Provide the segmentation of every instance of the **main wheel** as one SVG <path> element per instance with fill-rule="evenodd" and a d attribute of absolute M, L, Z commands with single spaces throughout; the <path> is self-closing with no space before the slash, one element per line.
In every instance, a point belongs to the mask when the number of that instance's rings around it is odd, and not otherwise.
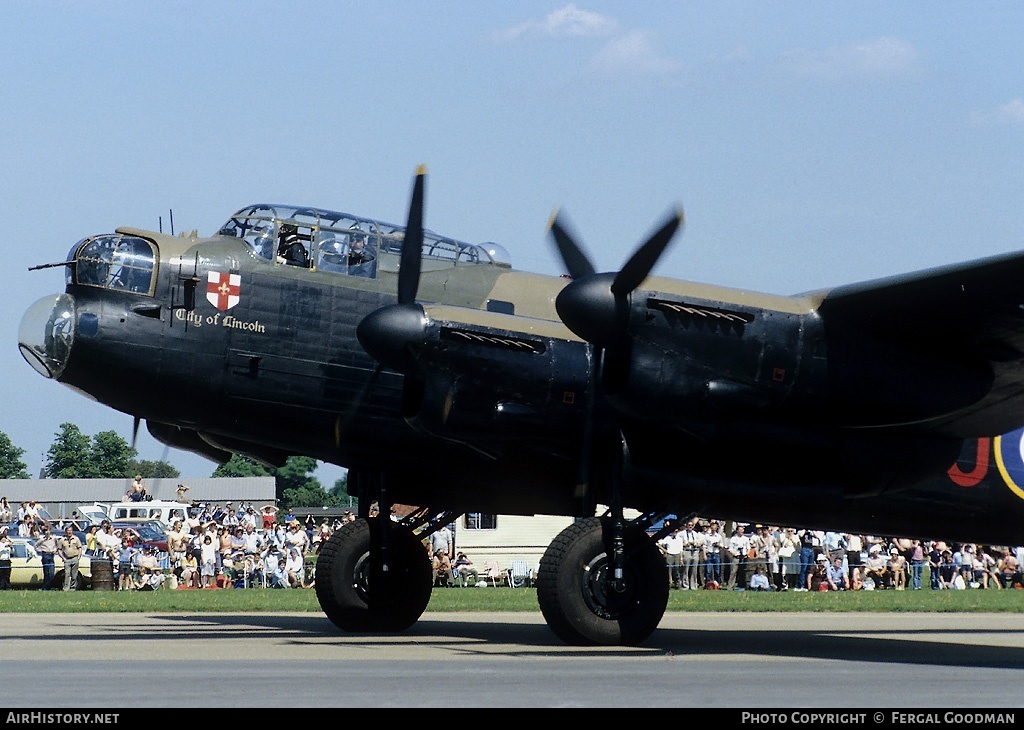
<path fill-rule="evenodd" d="M 401 632 L 412 626 L 425 611 L 432 589 L 432 570 L 424 546 L 412 532 L 386 519 L 382 522 L 376 519 L 351 522 L 336 530 L 322 547 L 317 560 L 315 586 L 317 598 L 327 617 L 340 629 L 351 632 Z M 382 573 L 370 558 L 371 541 L 376 544 L 382 524 L 387 527 L 388 571 Z"/>
<path fill-rule="evenodd" d="M 665 561 L 657 547 L 641 529 L 627 526 L 625 537 L 626 558 L 621 591 L 613 589 L 611 578 L 611 521 L 591 518 L 571 524 L 553 540 L 541 559 L 537 583 L 540 608 L 548 625 L 559 638 L 571 645 L 638 645 L 648 638 L 658 626 L 667 606 L 669 587 L 665 572 Z"/>

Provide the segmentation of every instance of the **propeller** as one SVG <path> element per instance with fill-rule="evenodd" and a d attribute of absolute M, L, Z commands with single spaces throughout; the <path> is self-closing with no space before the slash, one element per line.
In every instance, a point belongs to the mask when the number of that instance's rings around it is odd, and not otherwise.
<path fill-rule="evenodd" d="M 415 367 L 415 351 L 425 338 L 426 316 L 422 306 L 416 302 L 421 268 L 421 258 L 424 235 L 423 226 L 426 168 L 421 164 L 417 169 L 414 181 L 406 230 L 404 235 L 400 257 L 397 291 L 398 303 L 380 308 L 363 318 L 357 326 L 356 335 L 363 349 L 382 365 L 407 374 Z"/>
<path fill-rule="evenodd" d="M 632 255 L 618 272 L 598 273 L 560 212 L 556 210 L 549 221 L 549 229 L 565 266 L 573 280 L 556 297 L 556 309 L 565 326 L 595 347 L 588 392 L 577 484 L 580 494 L 591 482 L 592 458 L 611 459 L 608 469 L 602 469 L 597 473 L 614 480 L 620 467 L 626 445 L 621 429 L 613 421 L 605 420 L 599 424 L 596 413 L 599 406 L 597 394 L 603 371 L 612 355 L 620 361 L 627 358 L 630 348 L 631 295 L 646 278 L 684 221 L 683 209 L 677 208 L 662 224 Z"/>
<path fill-rule="evenodd" d="M 573 281 L 562 290 L 556 299 L 556 310 L 567 327 L 583 339 L 599 347 L 613 347 L 624 343 L 628 334 L 631 303 L 630 295 L 646 278 L 684 221 L 683 210 L 679 208 L 639 247 L 617 273 L 597 273 L 565 223 L 559 220 L 560 213 L 556 211 L 548 226 Z"/>
<path fill-rule="evenodd" d="M 135 416 L 133 420 L 133 425 L 131 445 L 132 450 L 136 450 L 136 445 L 138 434 L 140 428 L 141 422 L 141 417 Z"/>

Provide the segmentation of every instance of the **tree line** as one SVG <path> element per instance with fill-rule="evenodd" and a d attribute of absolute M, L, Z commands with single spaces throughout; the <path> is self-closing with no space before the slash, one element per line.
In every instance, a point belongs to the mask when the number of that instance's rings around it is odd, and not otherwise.
<path fill-rule="evenodd" d="M 131 478 L 138 474 L 148 479 L 180 477 L 180 472 L 168 461 L 137 460 L 137 450 L 115 431 L 105 431 L 89 436 L 73 423 L 62 423 L 46 454 L 40 477 L 51 479 L 96 478 Z M 271 476 L 275 478 L 275 495 L 279 503 L 292 507 L 319 507 L 348 506 L 347 478 L 338 479 L 330 489 L 325 489 L 313 474 L 318 466 L 317 460 L 303 456 L 291 456 L 281 468 L 269 468 L 244 456 L 234 454 L 230 459 L 213 470 L 211 477 L 236 477 Z M 15 445 L 6 433 L 0 431 L 0 479 L 31 479 L 26 463 L 22 459 L 26 451 Z"/>

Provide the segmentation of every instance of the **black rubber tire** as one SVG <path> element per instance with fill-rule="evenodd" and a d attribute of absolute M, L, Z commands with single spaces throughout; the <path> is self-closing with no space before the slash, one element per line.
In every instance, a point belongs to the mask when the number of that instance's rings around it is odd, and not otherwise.
<path fill-rule="evenodd" d="M 610 521 L 590 517 L 570 525 L 553 540 L 541 559 L 538 574 L 538 599 L 543 616 L 554 634 L 570 645 L 615 645 L 636 646 L 649 638 L 662 619 L 668 602 L 669 588 L 665 573 L 665 560 L 656 546 L 642 530 L 628 525 L 625 535 L 626 561 L 623 578 L 625 590 L 620 593 L 611 592 L 607 574 L 610 569 Z"/>
<path fill-rule="evenodd" d="M 416 623 L 428 604 L 432 588 L 432 569 L 424 545 L 412 532 L 397 525 L 389 519 L 382 522 L 389 527 L 388 536 L 389 572 L 372 581 L 369 555 L 372 531 L 380 529 L 381 522 L 375 518 L 371 520 L 356 520 L 336 530 L 322 547 L 316 565 L 315 590 L 320 605 L 331 622 L 346 632 L 378 632 L 396 633 L 406 630 Z"/>

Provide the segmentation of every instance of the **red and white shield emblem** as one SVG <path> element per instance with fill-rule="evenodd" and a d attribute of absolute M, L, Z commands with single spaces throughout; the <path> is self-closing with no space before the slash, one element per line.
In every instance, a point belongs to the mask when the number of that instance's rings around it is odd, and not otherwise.
<path fill-rule="evenodd" d="M 223 311 L 231 308 L 238 304 L 240 299 L 240 274 L 232 273 L 225 273 L 210 271 L 208 275 L 207 300 L 218 309 Z"/>

